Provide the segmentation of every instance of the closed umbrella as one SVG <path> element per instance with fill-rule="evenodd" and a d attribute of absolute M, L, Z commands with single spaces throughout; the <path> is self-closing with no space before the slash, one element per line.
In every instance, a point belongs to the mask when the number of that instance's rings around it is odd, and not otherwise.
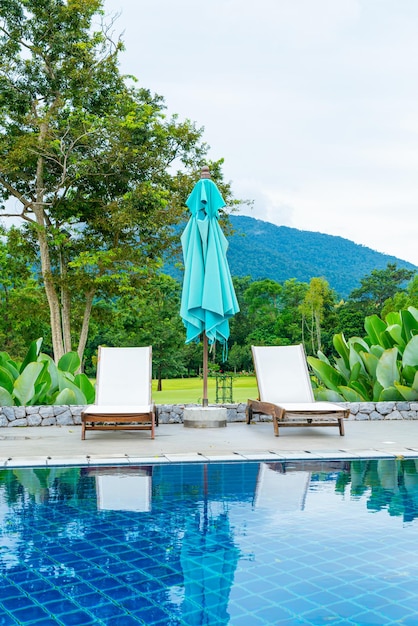
<path fill-rule="evenodd" d="M 207 406 L 208 346 L 218 341 L 223 347 L 225 356 L 229 334 L 229 320 L 239 309 L 226 256 L 228 243 L 218 222 L 219 210 L 226 205 L 217 186 L 210 178 L 209 167 L 203 167 L 200 180 L 196 184 L 186 202 L 191 214 L 189 221 L 181 237 L 184 262 L 184 276 L 180 314 L 186 329 L 186 343 L 203 340 L 203 406 Z"/>

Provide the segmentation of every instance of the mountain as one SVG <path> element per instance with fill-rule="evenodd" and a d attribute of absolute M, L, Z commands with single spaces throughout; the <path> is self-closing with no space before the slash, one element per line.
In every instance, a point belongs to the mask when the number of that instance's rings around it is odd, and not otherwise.
<path fill-rule="evenodd" d="M 335 291 L 342 297 L 346 298 L 353 289 L 360 286 L 360 280 L 374 269 L 385 269 L 388 263 L 395 263 L 400 267 L 418 271 L 417 267 L 406 261 L 376 251 L 341 237 L 301 230 L 284 226 L 279 226 L 247 216 L 231 215 L 230 220 L 235 232 L 229 239 L 228 259 L 232 276 L 250 276 L 254 280 L 269 278 L 281 283 L 293 277 L 302 282 L 309 282 L 312 277 L 324 277 Z"/>

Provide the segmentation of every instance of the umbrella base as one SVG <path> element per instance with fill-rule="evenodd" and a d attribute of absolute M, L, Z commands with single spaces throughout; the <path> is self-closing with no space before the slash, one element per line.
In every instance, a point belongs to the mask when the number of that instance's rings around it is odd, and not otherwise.
<path fill-rule="evenodd" d="M 227 423 L 227 409 L 222 407 L 213 406 L 207 407 L 190 407 L 184 409 L 183 422 L 184 427 L 193 428 L 209 428 L 226 427 Z"/>

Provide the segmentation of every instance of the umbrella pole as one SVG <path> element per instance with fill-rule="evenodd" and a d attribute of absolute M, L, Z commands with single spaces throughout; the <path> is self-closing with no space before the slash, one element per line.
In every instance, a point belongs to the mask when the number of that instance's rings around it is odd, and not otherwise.
<path fill-rule="evenodd" d="M 208 405 L 208 339 L 206 333 L 207 332 L 203 332 L 203 393 L 202 406 L 207 407 Z"/>

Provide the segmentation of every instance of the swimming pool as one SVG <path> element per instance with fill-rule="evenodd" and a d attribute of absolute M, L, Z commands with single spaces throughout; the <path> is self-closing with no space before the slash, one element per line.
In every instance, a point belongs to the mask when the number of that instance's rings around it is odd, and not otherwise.
<path fill-rule="evenodd" d="M 416 625 L 418 608 L 416 547 L 418 543 L 418 459 L 370 459 L 353 461 L 320 461 L 160 464 L 144 466 L 16 469 L 0 470 L 0 625 L 79 625 L 102 624 L 108 626 L 207 625 L 255 626 L 259 625 L 392 624 Z"/>

